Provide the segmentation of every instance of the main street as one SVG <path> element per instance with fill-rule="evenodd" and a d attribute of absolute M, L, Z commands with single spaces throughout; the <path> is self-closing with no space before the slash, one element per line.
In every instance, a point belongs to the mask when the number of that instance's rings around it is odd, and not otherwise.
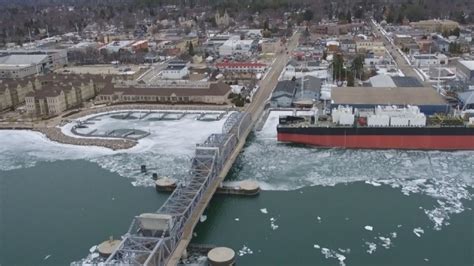
<path fill-rule="evenodd" d="M 407 61 L 400 51 L 398 47 L 392 42 L 388 38 L 382 31 L 380 27 L 372 20 L 371 21 L 374 34 L 383 41 L 386 48 L 390 54 L 394 59 L 397 65 L 404 75 L 408 77 L 413 77 L 420 81 L 424 86 L 430 86 L 430 84 L 424 81 L 411 65 Z"/>

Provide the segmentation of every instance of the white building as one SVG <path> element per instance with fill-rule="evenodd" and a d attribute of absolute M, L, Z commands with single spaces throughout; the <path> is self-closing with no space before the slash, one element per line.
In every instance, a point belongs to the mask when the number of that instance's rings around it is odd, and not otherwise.
<path fill-rule="evenodd" d="M 49 61 L 48 60 L 48 55 L 44 54 L 26 55 L 20 54 L 22 55 L 9 55 L 0 57 L 0 78 L 21 78 L 41 73 L 48 68 Z"/>
<path fill-rule="evenodd" d="M 412 56 L 412 62 L 414 66 L 419 67 L 426 67 L 440 65 L 447 65 L 448 63 L 448 58 L 446 55 L 442 54 L 416 54 Z"/>
<path fill-rule="evenodd" d="M 189 66 L 188 62 L 182 61 L 170 61 L 167 66 L 161 73 L 161 77 L 164 79 L 171 79 L 178 80 L 183 79 L 187 76 L 189 75 Z"/>
<path fill-rule="evenodd" d="M 225 42 L 219 48 L 219 56 L 223 56 L 244 55 L 249 56 L 252 54 L 254 46 L 254 41 L 252 40 L 242 40 L 230 39 Z"/>

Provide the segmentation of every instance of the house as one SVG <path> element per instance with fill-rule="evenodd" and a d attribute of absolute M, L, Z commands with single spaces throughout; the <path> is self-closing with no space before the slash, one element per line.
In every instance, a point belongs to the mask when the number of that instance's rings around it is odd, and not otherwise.
<path fill-rule="evenodd" d="M 449 46 L 450 42 L 447 40 L 439 36 L 437 37 L 439 38 L 434 39 L 434 47 L 436 51 L 441 53 L 445 53 L 449 52 Z"/>
<path fill-rule="evenodd" d="M 161 77 L 164 79 L 173 79 L 177 80 L 182 79 L 189 75 L 189 63 L 184 61 L 174 60 L 175 61 L 170 61 L 165 69 L 163 69 L 161 73 Z"/>
<path fill-rule="evenodd" d="M 295 94 L 296 87 L 297 85 L 295 81 L 289 80 L 284 80 L 278 82 L 276 87 L 273 92 L 271 97 L 270 102 L 271 107 L 275 108 L 278 107 L 288 108 L 292 106 L 294 94 Z"/>
<path fill-rule="evenodd" d="M 6 87 L 0 87 L 0 111 L 13 107 L 12 98 L 11 99 L 10 89 Z"/>

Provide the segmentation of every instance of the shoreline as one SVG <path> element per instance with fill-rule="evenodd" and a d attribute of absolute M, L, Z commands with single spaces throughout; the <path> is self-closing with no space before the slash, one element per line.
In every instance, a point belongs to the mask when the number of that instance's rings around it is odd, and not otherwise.
<path fill-rule="evenodd" d="M 161 110 L 175 110 L 188 111 L 192 110 L 199 111 L 227 111 L 237 109 L 230 106 L 215 106 L 183 105 L 145 105 L 127 104 L 125 105 L 120 105 L 102 106 L 95 108 L 90 108 L 81 110 L 68 116 L 62 116 L 54 117 L 50 119 L 36 122 L 0 122 L 0 130 L 30 130 L 44 134 L 49 140 L 63 144 L 67 144 L 81 146 L 95 146 L 107 148 L 114 150 L 122 150 L 129 149 L 137 145 L 138 141 L 134 140 L 117 138 L 117 139 L 79 137 L 74 137 L 64 134 L 59 127 L 68 123 L 72 120 L 95 114 L 126 110 L 135 110 L 139 111 L 148 110 L 152 111 Z M 75 110 L 70 110 L 70 112 Z M 63 114 L 67 115 L 68 113 Z"/>

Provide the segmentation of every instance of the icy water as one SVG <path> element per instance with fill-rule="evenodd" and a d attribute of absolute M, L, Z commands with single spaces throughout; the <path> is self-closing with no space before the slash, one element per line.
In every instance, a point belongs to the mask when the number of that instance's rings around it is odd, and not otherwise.
<path fill-rule="evenodd" d="M 229 246 L 238 252 L 238 265 L 474 265 L 474 218 L 473 214 L 474 152 L 363 151 L 325 150 L 276 143 L 275 129 L 279 113 L 272 113 L 262 131 L 252 136 L 229 176 L 228 183 L 246 179 L 257 179 L 265 190 L 257 198 L 245 198 L 216 196 L 206 212 L 207 219 L 198 225 L 193 242 Z M 134 215 L 158 209 L 167 196 L 155 193 L 150 177 L 139 173 L 139 164 L 147 163 L 153 172 L 177 178 L 186 172 L 196 143 L 202 141 L 211 133 L 218 133 L 223 122 L 201 122 L 190 119 L 181 121 L 145 124 L 133 120 L 134 128 L 141 128 L 153 134 L 130 151 L 116 152 L 100 148 L 89 148 L 51 143 L 39 134 L 19 131 L 0 131 L 0 265 L 65 265 L 86 255 L 90 247 L 112 236 L 118 237 L 126 231 Z"/>

